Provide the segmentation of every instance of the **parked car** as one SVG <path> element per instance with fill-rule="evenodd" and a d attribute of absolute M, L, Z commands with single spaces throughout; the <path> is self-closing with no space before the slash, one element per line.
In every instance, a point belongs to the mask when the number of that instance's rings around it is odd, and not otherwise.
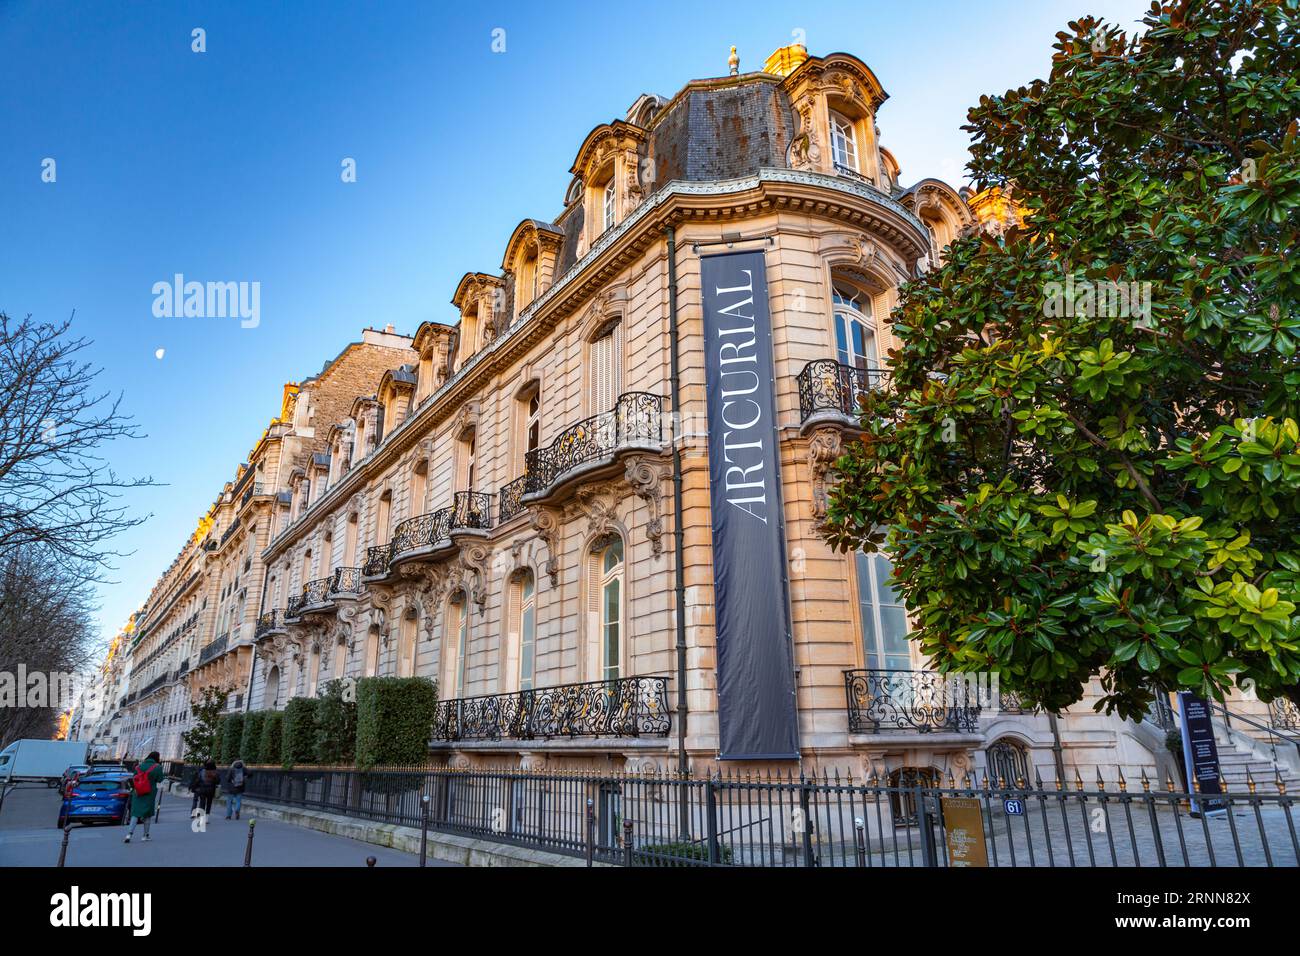
<path fill-rule="evenodd" d="M 72 781 L 77 777 L 82 775 L 91 770 L 90 765 L 80 764 L 75 764 L 65 769 L 59 782 L 57 789 L 61 795 L 65 793 L 68 785 Z"/>
<path fill-rule="evenodd" d="M 129 808 L 131 792 L 131 775 L 123 773 L 110 772 L 106 773 L 89 773 L 77 778 L 66 792 L 59 811 L 57 826 L 62 828 L 71 822 L 102 822 L 123 825 L 129 821 Z"/>

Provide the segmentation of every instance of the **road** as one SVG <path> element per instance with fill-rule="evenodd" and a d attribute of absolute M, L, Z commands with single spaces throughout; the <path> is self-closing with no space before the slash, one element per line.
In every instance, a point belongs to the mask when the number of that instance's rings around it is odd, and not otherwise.
<path fill-rule="evenodd" d="M 122 843 L 126 828 L 112 825 L 76 826 L 72 829 L 65 865 L 115 867 L 157 866 L 180 867 L 237 867 L 243 864 L 250 814 L 245 813 L 242 820 L 226 822 L 223 809 L 209 819 L 205 832 L 194 832 L 189 817 L 191 797 L 185 791 L 164 795 L 161 818 L 151 826 L 151 840 L 144 843 L 140 825 L 130 844 Z M 378 867 L 413 867 L 419 862 L 415 855 L 268 819 L 256 821 L 252 866 L 335 867 L 364 866 L 367 856 L 376 856 Z M 41 788 L 10 791 L 0 811 L 0 867 L 56 866 L 63 832 L 54 827 L 61 801 L 56 790 Z M 452 865 L 429 860 L 429 866 Z"/>

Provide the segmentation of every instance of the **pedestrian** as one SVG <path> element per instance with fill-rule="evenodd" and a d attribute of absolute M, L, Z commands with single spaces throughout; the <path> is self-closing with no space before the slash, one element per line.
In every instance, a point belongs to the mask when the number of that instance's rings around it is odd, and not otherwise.
<path fill-rule="evenodd" d="M 243 793 L 245 789 L 247 779 L 250 773 L 246 768 L 241 758 L 236 758 L 232 763 L 227 773 L 224 789 L 228 796 L 226 817 L 229 821 L 232 817 L 232 811 L 234 820 L 239 819 Z"/>
<path fill-rule="evenodd" d="M 220 780 L 220 776 L 215 761 L 209 758 L 204 763 L 202 768 L 196 771 L 195 775 L 190 787 L 195 797 L 194 807 L 202 808 L 204 815 L 210 814 L 212 805 Z"/>
<path fill-rule="evenodd" d="M 131 780 L 132 795 L 130 799 L 130 811 L 132 822 L 123 842 L 130 843 L 137 824 L 143 822 L 143 841 L 150 841 L 149 829 L 155 810 L 159 785 L 165 774 L 160 762 L 160 754 L 154 750 L 140 763 Z"/>

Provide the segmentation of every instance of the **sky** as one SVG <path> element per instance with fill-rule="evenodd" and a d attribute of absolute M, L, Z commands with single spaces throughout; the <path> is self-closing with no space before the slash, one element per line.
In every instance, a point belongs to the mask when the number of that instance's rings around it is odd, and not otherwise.
<path fill-rule="evenodd" d="M 643 91 L 670 97 L 691 79 L 725 75 L 730 45 L 738 47 L 741 71 L 760 69 L 770 51 L 799 39 L 814 56 L 844 50 L 865 60 L 891 95 L 877 116 L 883 142 L 900 162 L 904 185 L 931 175 L 961 185 L 968 140 L 960 128 L 971 103 L 1048 74 L 1054 33 L 1088 12 L 1131 28 L 1148 0 L 1024 0 L 1017 2 L 680 3 L 667 0 L 650 4 L 360 2 L 68 2 L 0 0 L 0 134 L 1 311 L 52 323 L 73 316 L 73 332 L 93 341 L 85 356 L 102 369 L 97 385 L 116 396 L 145 437 L 106 448 L 107 462 L 124 476 L 151 476 L 160 486 L 131 493 L 125 502 L 146 521 L 111 544 L 125 554 L 98 593 L 100 639 L 107 641 L 140 604 L 277 412 L 284 383 L 310 377 L 368 326 L 412 333 L 423 320 L 455 321 L 450 296 L 466 271 L 499 272 L 505 243 L 520 219 L 557 216 L 578 147 L 594 125 L 621 117 Z M 258 319 L 156 316 L 154 287 L 180 273 L 187 281 L 259 283 Z M 343 181 L 347 160 L 354 162 L 355 182 Z"/>

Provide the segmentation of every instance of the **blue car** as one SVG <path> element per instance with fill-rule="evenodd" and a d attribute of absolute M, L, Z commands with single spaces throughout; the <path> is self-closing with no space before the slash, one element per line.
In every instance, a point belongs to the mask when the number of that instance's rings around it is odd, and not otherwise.
<path fill-rule="evenodd" d="M 65 795 L 59 813 L 57 827 L 62 828 L 72 822 L 90 823 L 101 822 L 123 825 L 129 821 L 129 804 L 131 793 L 131 775 L 120 773 L 90 773 L 78 778 Z"/>

